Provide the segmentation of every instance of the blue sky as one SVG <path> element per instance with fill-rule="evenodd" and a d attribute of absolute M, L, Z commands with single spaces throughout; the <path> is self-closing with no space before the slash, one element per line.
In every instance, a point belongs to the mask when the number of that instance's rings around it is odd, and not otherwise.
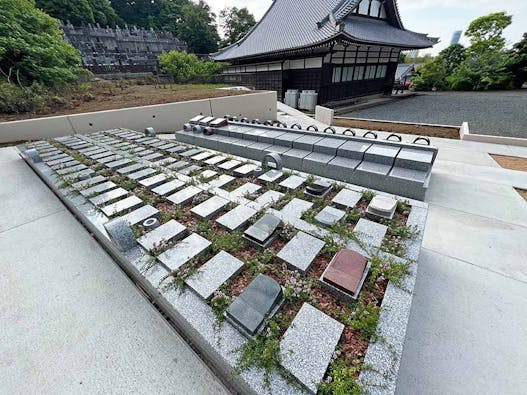
<path fill-rule="evenodd" d="M 452 34 L 456 30 L 465 30 L 469 23 L 476 18 L 494 12 L 505 11 L 513 15 L 513 24 L 504 32 L 509 45 L 520 40 L 524 32 L 527 32 L 527 0 L 501 0 L 497 1 L 481 0 L 399 0 L 398 5 L 405 27 L 416 32 L 427 33 L 431 36 L 441 38 L 441 42 L 432 49 L 423 51 L 435 54 L 449 44 Z M 218 15 L 220 10 L 228 6 L 246 7 L 259 19 L 271 4 L 272 0 L 206 0 Z M 463 36 L 461 43 L 468 44 L 468 40 Z"/>

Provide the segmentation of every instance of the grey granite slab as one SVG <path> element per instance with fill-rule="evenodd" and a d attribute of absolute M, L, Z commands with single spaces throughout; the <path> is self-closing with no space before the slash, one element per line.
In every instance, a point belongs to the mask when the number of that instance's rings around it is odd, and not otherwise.
<path fill-rule="evenodd" d="M 63 177 L 64 180 L 69 181 L 78 179 L 87 178 L 93 176 L 95 173 L 95 171 L 89 168 L 75 173 L 71 173 L 64 176 Z"/>
<path fill-rule="evenodd" d="M 198 171 L 202 169 L 202 167 L 197 165 L 192 165 L 180 170 L 178 170 L 179 173 L 185 175 L 189 175 Z"/>
<path fill-rule="evenodd" d="M 363 194 L 345 188 L 338 192 L 332 200 L 333 203 L 339 207 L 344 208 L 351 208 L 355 207 L 357 203 L 361 200 Z"/>
<path fill-rule="evenodd" d="M 313 146 L 313 151 L 316 152 L 334 156 L 337 154 L 337 149 L 344 144 L 347 140 L 330 137 L 322 139 Z"/>
<path fill-rule="evenodd" d="M 239 167 L 234 170 L 234 174 L 240 176 L 249 176 L 253 175 L 254 171 L 259 168 L 257 165 L 253 164 L 246 164 Z"/>
<path fill-rule="evenodd" d="M 260 273 L 235 300 L 231 304 L 228 308 L 226 314 L 226 318 L 237 328 L 249 337 L 252 338 L 263 330 L 266 322 L 280 306 L 283 293 L 280 284 L 270 277 Z"/>
<path fill-rule="evenodd" d="M 227 158 L 223 156 L 219 155 L 217 156 L 215 156 L 205 161 L 206 164 L 211 165 L 216 165 L 222 162 L 227 160 Z"/>
<path fill-rule="evenodd" d="M 206 300 L 210 299 L 215 291 L 222 285 L 237 275 L 244 268 L 244 263 L 230 254 L 224 251 L 220 251 L 219 253 L 198 269 L 197 273 L 186 280 L 186 284 L 195 292 L 204 299 Z"/>
<path fill-rule="evenodd" d="M 230 170 L 234 168 L 235 167 L 239 166 L 242 162 L 237 160 L 230 160 L 228 161 L 223 163 L 218 166 L 220 168 L 224 170 Z"/>
<path fill-rule="evenodd" d="M 105 164 L 118 161 L 124 158 L 120 155 L 118 155 L 114 154 L 114 155 L 109 156 L 98 159 L 96 161 L 101 164 Z"/>
<path fill-rule="evenodd" d="M 87 169 L 87 166 L 83 164 L 78 164 L 80 165 L 77 165 L 61 169 L 56 171 L 57 174 L 60 175 L 65 175 L 70 173 L 77 172 L 82 170 Z"/>
<path fill-rule="evenodd" d="M 308 271 L 314 260 L 323 248 L 325 246 L 325 242 L 317 238 L 303 232 L 299 231 L 282 249 L 276 256 L 292 267 L 299 270 L 304 273 Z"/>
<path fill-rule="evenodd" d="M 216 179 L 209 182 L 208 181 L 209 188 L 220 188 L 224 186 L 229 184 L 235 180 L 235 177 L 228 175 L 222 174 Z"/>
<path fill-rule="evenodd" d="M 387 231 L 387 226 L 365 219 L 361 218 L 358 222 L 353 231 L 359 240 L 369 246 L 376 247 L 380 247 Z"/>
<path fill-rule="evenodd" d="M 192 159 L 196 161 L 202 161 L 214 156 L 214 153 L 206 151 L 207 152 L 203 152 L 196 155 L 191 158 Z"/>
<path fill-rule="evenodd" d="M 266 214 L 244 232 L 244 236 L 248 240 L 256 244 L 261 247 L 267 248 L 272 241 L 276 232 L 279 228 L 281 223 L 281 219 L 271 214 Z"/>
<path fill-rule="evenodd" d="M 366 161 L 384 164 L 391 165 L 394 163 L 395 158 L 399 152 L 401 148 L 397 146 L 393 146 L 377 144 L 373 144 L 364 154 L 364 160 Z"/>
<path fill-rule="evenodd" d="M 165 151 L 169 149 L 174 148 L 176 145 L 172 143 L 168 143 L 160 145 L 157 148 L 160 150 L 165 150 Z"/>
<path fill-rule="evenodd" d="M 106 151 L 95 155 L 89 155 L 90 158 L 96 160 L 98 160 L 109 157 L 113 155 L 114 155 L 114 153 L 110 151 Z"/>
<path fill-rule="evenodd" d="M 210 247 L 211 242 L 194 232 L 193 234 L 178 242 L 174 247 L 158 256 L 158 260 L 171 270 L 175 271 L 195 257 Z"/>
<path fill-rule="evenodd" d="M 167 166 L 168 169 L 175 170 L 181 169 L 189 165 L 189 163 L 185 161 L 179 161 L 171 165 Z"/>
<path fill-rule="evenodd" d="M 187 151 L 181 153 L 179 154 L 183 157 L 191 157 L 196 155 L 204 151 L 203 150 L 203 149 L 194 148 Z"/>
<path fill-rule="evenodd" d="M 239 205 L 232 210 L 226 213 L 217 219 L 217 222 L 226 228 L 233 231 L 238 229 L 247 223 L 251 218 L 257 214 L 257 210 L 243 205 Z"/>
<path fill-rule="evenodd" d="M 193 214 L 203 219 L 209 219 L 220 211 L 231 202 L 226 199 L 222 198 L 218 196 L 214 196 L 202 203 L 192 208 L 191 211 Z"/>
<path fill-rule="evenodd" d="M 206 170 L 204 171 L 198 175 L 199 178 L 207 180 L 212 178 L 216 176 L 218 174 L 216 171 L 210 170 Z"/>
<path fill-rule="evenodd" d="M 297 175 L 291 175 L 286 179 L 282 181 L 279 185 L 284 188 L 294 190 L 300 187 L 306 180 L 305 178 Z"/>
<path fill-rule="evenodd" d="M 122 212 L 126 210 L 134 209 L 142 205 L 143 205 L 143 201 L 136 196 L 131 196 L 113 203 L 101 208 L 102 212 L 109 217 L 113 216 Z"/>
<path fill-rule="evenodd" d="M 126 220 L 130 225 L 135 225 L 145 220 L 159 215 L 159 211 L 150 205 L 146 205 L 127 214 L 119 218 Z"/>
<path fill-rule="evenodd" d="M 93 185 L 103 182 L 107 180 L 105 177 L 101 176 L 95 176 L 97 177 L 93 177 L 86 180 L 80 181 L 76 183 L 72 184 L 72 187 L 79 190 L 87 188 L 92 186 Z"/>
<path fill-rule="evenodd" d="M 82 164 L 78 161 L 76 160 L 72 160 L 70 161 L 61 163 L 51 166 L 50 166 L 53 170 L 57 170 L 69 168 L 77 166 Z"/>
<path fill-rule="evenodd" d="M 158 171 L 152 168 L 147 168 L 143 170 L 128 174 L 128 177 L 133 180 L 138 181 L 148 177 L 149 176 L 156 173 Z"/>
<path fill-rule="evenodd" d="M 258 177 L 259 180 L 266 182 L 275 182 L 279 180 L 283 175 L 283 171 L 279 170 L 272 169 Z"/>
<path fill-rule="evenodd" d="M 293 141 L 292 147 L 295 149 L 303 150 L 308 151 L 313 151 L 313 145 L 323 140 L 323 137 L 316 136 L 310 135 L 305 135 L 300 139 L 296 139 L 298 140 Z"/>
<path fill-rule="evenodd" d="M 364 153 L 370 148 L 372 144 L 367 142 L 359 141 L 353 141 L 349 140 L 351 141 L 347 141 L 338 148 L 337 152 L 338 156 L 341 156 L 352 159 L 356 159 L 362 161 L 364 157 Z"/>
<path fill-rule="evenodd" d="M 201 189 L 194 186 L 189 186 L 167 197 L 168 200 L 175 204 L 184 205 L 188 203 L 196 196 L 203 192 Z"/>
<path fill-rule="evenodd" d="M 118 169 L 117 172 L 120 174 L 127 174 L 132 173 L 145 168 L 146 167 L 145 165 L 141 163 L 137 163 L 129 166 Z"/>
<path fill-rule="evenodd" d="M 178 146 L 171 148 L 166 151 L 175 154 L 186 151 L 186 147 L 182 146 Z"/>
<path fill-rule="evenodd" d="M 106 166 L 112 169 L 116 170 L 125 166 L 132 163 L 132 160 L 125 158 L 126 159 L 122 159 L 107 163 Z"/>
<path fill-rule="evenodd" d="M 313 203 L 298 198 L 293 198 L 286 206 L 285 205 L 281 211 L 282 214 L 293 218 L 301 218 L 303 214 L 313 206 Z"/>
<path fill-rule="evenodd" d="M 103 193 L 90 199 L 89 200 L 95 205 L 99 206 L 106 203 L 124 196 L 128 195 L 128 191 L 122 188 L 118 188 L 111 191 Z"/>
<path fill-rule="evenodd" d="M 146 150 L 138 152 L 137 155 L 141 157 L 147 156 L 150 155 L 154 153 L 154 151 L 149 149 L 146 149 Z"/>
<path fill-rule="evenodd" d="M 155 187 L 163 183 L 167 180 L 167 176 L 162 173 L 139 181 L 140 184 L 150 189 Z"/>
<path fill-rule="evenodd" d="M 156 161 L 152 162 L 154 165 L 159 166 L 167 166 L 171 164 L 176 163 L 178 160 L 172 157 L 166 157 Z"/>
<path fill-rule="evenodd" d="M 142 157 L 142 159 L 150 161 L 152 161 L 159 158 L 162 158 L 163 156 L 162 154 L 155 152 L 153 153 Z"/>
<path fill-rule="evenodd" d="M 241 197 L 252 194 L 256 192 L 261 189 L 261 186 L 248 182 L 234 190 L 229 194 L 233 197 Z"/>
<path fill-rule="evenodd" d="M 159 195 L 163 196 L 167 195 L 176 190 L 184 186 L 185 184 L 184 182 L 176 179 L 160 185 L 151 191 Z"/>
<path fill-rule="evenodd" d="M 264 206 L 270 205 L 280 200 L 284 195 L 283 193 L 277 191 L 271 190 L 270 190 L 259 196 L 256 200 L 255 198 L 255 202 Z"/>
<path fill-rule="evenodd" d="M 186 227 L 173 219 L 148 233 L 138 239 L 137 240 L 139 244 L 149 251 L 159 245 L 163 242 L 170 242 L 181 238 L 185 235 L 187 231 Z"/>
<path fill-rule="evenodd" d="M 311 393 L 316 394 L 318 384 L 322 381 L 333 354 L 344 329 L 344 325 L 305 302 L 295 317 L 292 323 L 285 333 L 280 343 L 281 365 L 300 381 Z"/>
<path fill-rule="evenodd" d="M 315 220 L 324 225 L 330 226 L 334 225 L 344 218 L 346 214 L 345 211 L 331 207 L 332 206 L 327 206 L 320 211 L 315 217 Z"/>
<path fill-rule="evenodd" d="M 93 186 L 89 188 L 81 190 L 80 193 L 84 196 L 89 196 L 95 194 L 99 194 L 105 192 L 118 186 L 115 183 L 110 181 L 107 181 Z"/>

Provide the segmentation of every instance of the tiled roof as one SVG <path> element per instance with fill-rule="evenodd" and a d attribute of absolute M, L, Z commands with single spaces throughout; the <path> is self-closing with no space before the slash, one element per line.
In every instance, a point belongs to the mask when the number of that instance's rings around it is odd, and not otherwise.
<path fill-rule="evenodd" d="M 425 35 L 394 27 L 384 20 L 363 17 L 356 15 L 347 17 L 344 21 L 344 32 L 358 41 L 369 43 L 385 44 L 409 48 L 424 48 L 432 46 L 435 42 Z"/>
<path fill-rule="evenodd" d="M 386 9 L 393 26 L 387 22 L 367 17 L 348 16 L 360 0 L 275 0 L 270 8 L 259 23 L 240 41 L 221 50 L 212 57 L 217 60 L 228 60 L 307 47 L 325 42 L 341 35 L 350 39 L 374 43 L 383 43 L 400 46 L 406 48 L 424 48 L 432 46 L 435 42 L 423 35 L 404 30 L 400 21 L 395 0 L 388 0 Z"/>

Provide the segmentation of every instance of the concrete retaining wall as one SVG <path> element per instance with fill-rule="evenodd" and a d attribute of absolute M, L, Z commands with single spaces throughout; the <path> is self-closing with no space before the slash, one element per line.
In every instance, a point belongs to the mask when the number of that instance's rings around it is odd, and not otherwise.
<path fill-rule="evenodd" d="M 276 92 L 258 92 L 244 95 L 165 104 L 69 115 L 0 123 L 0 143 L 28 140 L 37 140 L 79 133 L 92 133 L 96 131 L 120 128 L 127 128 L 135 130 L 142 130 L 147 127 L 153 127 L 158 133 L 171 132 L 181 129 L 183 124 L 197 114 L 220 117 L 226 114 L 256 118 L 263 120 L 275 120 L 277 112 L 277 99 Z"/>

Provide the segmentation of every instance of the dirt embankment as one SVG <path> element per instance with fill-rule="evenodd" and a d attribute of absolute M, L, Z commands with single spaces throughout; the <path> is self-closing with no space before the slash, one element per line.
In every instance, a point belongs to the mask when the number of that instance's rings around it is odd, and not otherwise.
<path fill-rule="evenodd" d="M 249 93 L 245 91 L 236 91 L 220 89 L 223 85 L 206 84 L 198 85 L 173 85 L 169 84 L 149 85 L 141 85 L 134 81 L 98 81 L 90 84 L 85 84 L 71 91 L 67 92 L 54 103 L 36 112 L 17 114 L 0 114 L 0 121 L 13 121 L 41 117 L 65 115 L 133 107 L 212 98 L 239 95 Z"/>

